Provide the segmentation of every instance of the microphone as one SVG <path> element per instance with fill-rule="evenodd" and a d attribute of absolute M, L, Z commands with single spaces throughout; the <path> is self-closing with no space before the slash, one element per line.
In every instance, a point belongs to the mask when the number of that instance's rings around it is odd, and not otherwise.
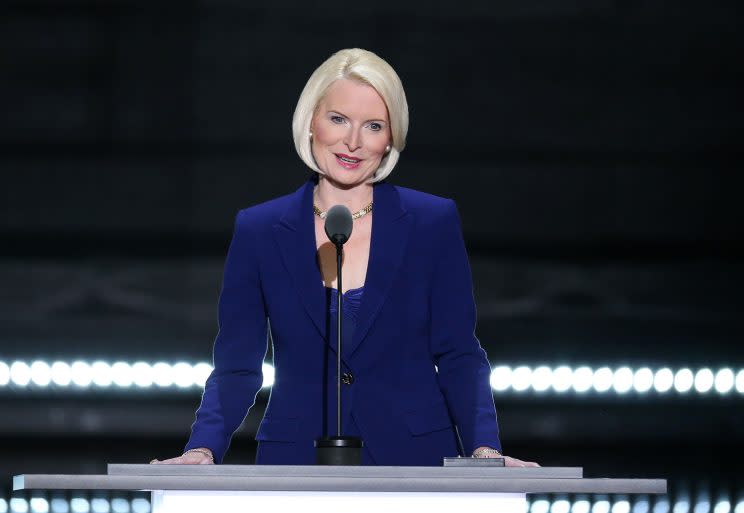
<path fill-rule="evenodd" d="M 336 248 L 337 264 L 337 339 L 336 382 L 337 395 L 336 410 L 337 417 L 336 436 L 330 437 L 326 436 L 315 441 L 316 453 L 316 465 L 360 465 L 363 442 L 360 438 L 343 436 L 341 432 L 342 422 L 341 396 L 342 340 L 343 297 L 342 290 L 342 267 L 343 245 L 348 241 L 353 229 L 353 219 L 349 209 L 342 205 L 335 205 L 326 212 L 324 228 L 327 235 Z"/>
<path fill-rule="evenodd" d="M 342 205 L 335 205 L 328 210 L 325 219 L 325 231 L 330 240 L 338 247 L 346 243 L 351 235 L 353 227 L 353 220 L 349 209 Z M 339 277 L 340 280 L 340 272 Z"/>

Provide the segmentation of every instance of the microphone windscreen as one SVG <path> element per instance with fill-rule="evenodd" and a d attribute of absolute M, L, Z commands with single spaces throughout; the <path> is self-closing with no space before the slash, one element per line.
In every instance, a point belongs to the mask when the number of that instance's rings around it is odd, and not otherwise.
<path fill-rule="evenodd" d="M 325 231 L 330 240 L 335 244 L 345 244 L 348 240 L 351 234 L 353 226 L 353 220 L 349 209 L 342 205 L 335 205 L 328 210 L 325 219 Z"/>

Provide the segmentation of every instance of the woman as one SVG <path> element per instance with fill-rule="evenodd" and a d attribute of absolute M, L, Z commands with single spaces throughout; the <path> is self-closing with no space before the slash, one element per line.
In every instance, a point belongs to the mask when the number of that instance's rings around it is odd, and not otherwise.
<path fill-rule="evenodd" d="M 402 85 L 395 71 L 375 54 L 356 48 L 335 53 L 312 74 L 301 95 L 293 119 L 294 144 L 302 160 L 315 172 L 297 192 L 239 212 L 226 262 L 219 308 L 219 332 L 214 345 L 214 369 L 207 382 L 184 455 L 158 463 L 208 464 L 221 462 L 234 430 L 240 425 L 262 384 L 261 366 L 267 349 L 267 322 L 270 318 L 276 374 L 267 410 L 256 437 L 258 441 L 257 464 L 314 464 L 314 442 L 336 426 L 335 391 L 336 262 L 334 249 L 324 232 L 324 214 L 332 205 L 343 204 L 354 214 L 353 232 L 343 251 L 344 323 L 343 434 L 364 438 L 363 465 L 442 465 L 442 458 L 463 452 L 478 457 L 501 457 L 497 420 L 489 383 L 490 365 L 474 333 L 476 317 L 469 266 L 454 201 L 384 183 L 405 145 L 409 113 Z M 507 466 L 538 466 L 507 456 Z"/>

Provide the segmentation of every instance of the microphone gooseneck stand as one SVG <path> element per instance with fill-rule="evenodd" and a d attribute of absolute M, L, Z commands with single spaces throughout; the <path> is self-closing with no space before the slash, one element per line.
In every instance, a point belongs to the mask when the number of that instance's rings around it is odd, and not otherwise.
<path fill-rule="evenodd" d="M 336 205 L 329 210 L 326 216 L 325 227 L 326 234 L 336 247 L 337 265 L 337 347 L 336 370 L 336 390 L 337 394 L 336 409 L 337 418 L 336 435 L 331 437 L 326 436 L 315 441 L 316 453 L 316 465 L 360 465 L 363 442 L 360 438 L 342 435 L 342 384 L 341 380 L 342 358 L 342 325 L 343 309 L 342 266 L 343 246 L 349 239 L 353 225 L 353 220 L 348 209 L 341 205 Z"/>

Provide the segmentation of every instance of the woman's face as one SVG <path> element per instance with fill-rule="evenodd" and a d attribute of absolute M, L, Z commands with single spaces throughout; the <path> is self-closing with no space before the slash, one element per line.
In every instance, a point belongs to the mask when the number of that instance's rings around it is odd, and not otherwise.
<path fill-rule="evenodd" d="M 391 140 L 388 111 L 384 101 L 373 87 L 353 80 L 341 79 L 332 83 L 328 88 L 315 113 L 311 124 L 312 138 L 312 151 L 316 162 L 327 178 L 340 187 L 350 188 L 365 182 L 373 176 L 386 152 L 386 148 Z"/>

